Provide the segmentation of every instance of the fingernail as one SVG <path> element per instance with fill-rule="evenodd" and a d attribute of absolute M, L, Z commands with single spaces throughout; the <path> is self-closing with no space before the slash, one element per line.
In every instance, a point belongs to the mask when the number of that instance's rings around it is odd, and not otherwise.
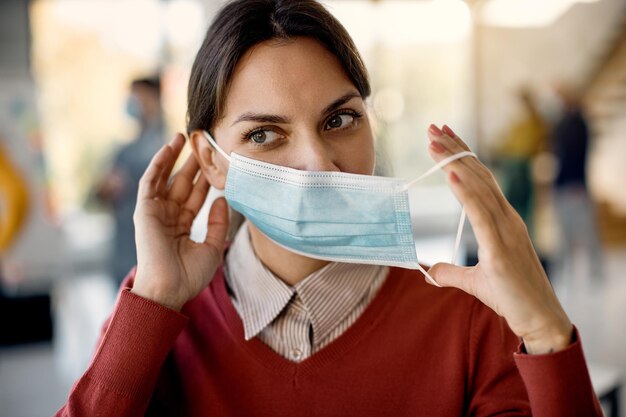
<path fill-rule="evenodd" d="M 442 131 L 443 129 L 443 132 L 447 134 L 447 135 L 451 137 L 455 137 L 456 136 L 455 132 L 449 127 L 450 126 L 444 125 Z"/>
<path fill-rule="evenodd" d="M 438 127 L 433 124 L 431 124 L 429 128 L 429 132 L 435 136 L 439 137 L 442 136 L 442 132 L 441 131 Z"/>
<path fill-rule="evenodd" d="M 450 174 L 450 178 L 452 182 L 456 183 L 460 183 L 461 182 L 460 179 L 455 172 L 451 172 Z"/>
<path fill-rule="evenodd" d="M 435 141 L 431 141 L 429 146 L 434 152 L 440 154 L 444 152 L 445 152 L 445 148 L 439 143 Z"/>

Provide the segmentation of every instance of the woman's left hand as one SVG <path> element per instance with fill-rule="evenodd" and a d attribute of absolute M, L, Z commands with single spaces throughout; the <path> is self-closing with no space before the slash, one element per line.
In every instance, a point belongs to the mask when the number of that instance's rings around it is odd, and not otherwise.
<path fill-rule="evenodd" d="M 561 350 L 570 343 L 573 329 L 570 321 L 555 295 L 533 247 L 524 222 L 503 195 L 491 172 L 476 158 L 466 157 L 444 166 L 450 187 L 465 209 L 478 243 L 478 264 L 472 267 L 461 267 L 445 263 L 438 263 L 430 268 L 429 273 L 440 286 L 458 288 L 474 296 L 505 319 L 513 332 L 523 340 L 528 353 L 537 354 Z M 432 124 L 428 131 L 430 140 L 429 151 L 433 159 L 437 162 L 453 154 L 469 150 L 466 144 L 448 127 L 444 125 L 443 131 Z"/>

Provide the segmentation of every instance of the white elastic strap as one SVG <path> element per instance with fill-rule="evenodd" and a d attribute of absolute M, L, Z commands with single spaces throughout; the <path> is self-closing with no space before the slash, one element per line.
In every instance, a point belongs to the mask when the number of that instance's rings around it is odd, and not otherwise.
<path fill-rule="evenodd" d="M 426 177 L 430 175 L 439 170 L 450 163 L 456 160 L 460 159 L 464 157 L 471 156 L 477 158 L 476 154 L 472 152 L 468 151 L 464 151 L 459 153 L 458 153 L 445 158 L 432 167 L 420 176 L 406 184 L 407 189 L 411 187 L 416 183 Z"/>
<path fill-rule="evenodd" d="M 231 157 L 225 153 L 225 152 L 216 142 L 210 135 L 207 131 L 203 131 L 203 133 L 206 138 L 212 146 L 215 149 L 230 162 L 231 161 Z"/>
<path fill-rule="evenodd" d="M 458 253 L 460 246 L 462 234 L 466 218 L 466 213 L 464 208 L 462 208 L 461 215 L 458 226 L 455 242 L 453 254 L 451 262 L 451 264 L 455 265 L 457 259 Z"/>
<path fill-rule="evenodd" d="M 455 241 L 455 245 L 453 254 L 451 264 L 455 265 L 458 252 L 460 245 L 462 233 L 466 217 L 466 213 L 464 209 L 462 209 L 461 215 L 458 227 Z M 417 267 L 424 275 L 429 282 L 434 285 L 441 288 L 441 287 L 427 271 L 423 269 L 419 263 L 418 263 Z"/>
<path fill-rule="evenodd" d="M 421 180 L 439 170 L 450 163 L 456 160 L 469 156 L 477 158 L 475 153 L 468 151 L 464 151 L 445 158 L 417 178 L 409 182 L 405 187 L 408 189 Z M 466 213 L 463 207 L 457 230 L 451 264 L 455 265 L 458 252 L 460 247 L 461 239 L 466 217 Z M 418 264 L 417 267 L 424 275 L 429 282 L 437 287 L 441 287 L 432 277 L 431 275 Z"/>
<path fill-rule="evenodd" d="M 418 263 L 417 267 L 424 275 L 429 282 L 433 285 L 441 288 L 442 286 L 437 283 L 427 271 L 423 269 L 419 263 Z"/>

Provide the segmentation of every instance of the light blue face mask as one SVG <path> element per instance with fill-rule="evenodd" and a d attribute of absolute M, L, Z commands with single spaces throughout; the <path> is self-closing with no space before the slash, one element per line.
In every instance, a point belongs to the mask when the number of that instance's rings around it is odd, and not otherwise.
<path fill-rule="evenodd" d="M 137 97 L 131 94 L 126 101 L 126 113 L 134 119 L 141 120 L 143 112 L 143 109 L 141 103 Z"/>
<path fill-rule="evenodd" d="M 441 161 L 421 176 L 412 181 L 393 178 L 328 171 L 302 171 L 248 158 L 232 152 L 230 156 L 225 153 L 208 133 L 203 133 L 212 146 L 230 162 L 225 189 L 225 198 L 231 207 L 243 215 L 268 237 L 278 244 L 296 253 L 318 259 L 342 262 L 394 266 L 421 270 L 433 284 L 438 285 L 419 264 L 412 229 L 408 190 L 417 182 L 455 160 L 468 156 L 477 157 L 473 152 L 460 152 Z M 456 258 L 465 217 L 462 210 L 452 263 Z"/>

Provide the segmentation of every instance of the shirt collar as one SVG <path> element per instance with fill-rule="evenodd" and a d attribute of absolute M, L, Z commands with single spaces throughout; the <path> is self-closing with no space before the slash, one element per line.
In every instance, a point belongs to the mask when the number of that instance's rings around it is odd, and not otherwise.
<path fill-rule="evenodd" d="M 295 290 L 276 277 L 263 265 L 254 252 L 250 239 L 246 221 L 240 228 L 236 235 L 226 258 L 227 282 L 234 295 L 235 303 L 243 322 L 246 341 L 253 338 L 275 319 L 294 296 Z"/>
<path fill-rule="evenodd" d="M 301 299 L 310 316 L 315 340 L 321 340 L 326 336 L 344 319 L 349 315 L 363 298 L 367 296 L 374 283 L 383 275 L 387 276 L 388 268 L 383 266 L 351 264 L 332 262 L 307 277 L 292 287 L 286 284 L 265 267 L 257 257 L 251 243 L 246 221 L 242 226 L 236 236 L 226 258 L 227 281 L 234 295 L 236 305 L 243 322 L 246 341 L 255 337 L 275 319 L 297 294 Z"/>
<path fill-rule="evenodd" d="M 369 293 L 373 285 L 381 275 L 387 275 L 388 270 L 385 266 L 354 264 L 332 262 L 304 279 L 295 285 L 295 289 L 310 313 L 314 338 L 319 341 L 323 339 L 341 322 L 346 318 Z"/>

